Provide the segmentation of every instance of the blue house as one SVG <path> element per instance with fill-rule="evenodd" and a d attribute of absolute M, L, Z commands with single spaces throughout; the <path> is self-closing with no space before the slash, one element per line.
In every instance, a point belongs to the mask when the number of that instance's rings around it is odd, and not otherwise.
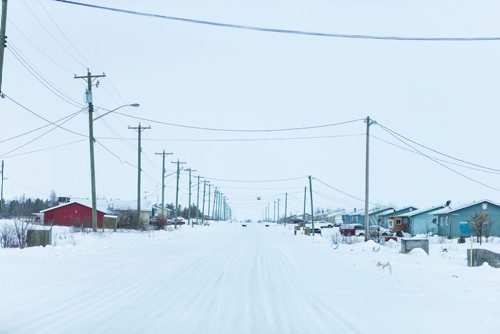
<path fill-rule="evenodd" d="M 373 209 L 368 212 L 369 216 L 369 225 L 378 225 L 382 222 L 382 218 L 387 215 L 394 212 L 394 208 L 379 208 Z M 350 213 L 342 215 L 342 219 L 343 223 L 348 224 L 365 224 L 365 210 L 356 210 Z"/>
<path fill-rule="evenodd" d="M 422 234 L 433 233 L 437 233 L 438 229 L 437 220 L 433 213 L 444 208 L 444 205 L 443 205 L 417 210 L 414 210 L 401 214 L 391 216 L 393 231 L 396 232 L 404 232 L 409 233 L 413 235 Z"/>
<path fill-rule="evenodd" d="M 464 205 L 453 209 L 449 207 L 433 212 L 437 222 L 439 235 L 446 236 L 453 238 L 462 236 L 466 237 L 475 232 L 467 228 L 467 227 L 472 216 L 477 213 L 483 212 L 489 215 L 489 220 L 485 224 L 485 226 L 488 230 L 488 234 L 492 236 L 500 236 L 500 205 L 488 200 L 483 200 Z"/>

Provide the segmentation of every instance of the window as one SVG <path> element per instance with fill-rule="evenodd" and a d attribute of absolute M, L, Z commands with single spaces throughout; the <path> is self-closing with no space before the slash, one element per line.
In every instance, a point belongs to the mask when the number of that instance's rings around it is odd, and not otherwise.
<path fill-rule="evenodd" d="M 390 219 L 388 221 L 388 225 L 391 229 L 393 226 L 393 221 L 394 220 Z"/>
<path fill-rule="evenodd" d="M 488 203 L 482 203 L 482 210 L 487 210 L 488 206 Z"/>
<path fill-rule="evenodd" d="M 396 225 L 401 225 L 402 224 L 402 220 L 400 219 L 396 219 Z"/>

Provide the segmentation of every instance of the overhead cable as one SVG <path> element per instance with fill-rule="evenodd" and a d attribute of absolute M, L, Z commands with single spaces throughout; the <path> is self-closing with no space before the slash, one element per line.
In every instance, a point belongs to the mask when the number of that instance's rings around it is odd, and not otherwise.
<path fill-rule="evenodd" d="M 267 132 L 280 132 L 289 131 L 308 130 L 321 128 L 325 128 L 348 124 L 365 120 L 363 119 L 356 119 L 342 122 L 334 123 L 323 124 L 310 126 L 300 127 L 283 128 L 269 129 L 238 129 L 220 128 L 206 127 L 187 125 L 155 120 L 137 116 L 130 115 L 120 112 L 114 112 L 117 114 L 127 117 L 144 121 L 171 126 L 177 127 L 186 128 L 197 130 L 213 131 L 224 132 L 244 132 L 248 133 Z"/>
<path fill-rule="evenodd" d="M 196 19 L 155 14 L 123 9 L 65 0 L 52 0 L 59 2 L 74 5 L 82 6 L 97 9 L 123 13 L 128 14 L 187 23 L 234 29 L 258 31 L 263 32 L 309 36 L 350 39 L 372 40 L 407 41 L 438 42 L 468 42 L 491 41 L 500 41 L 500 37 L 496 36 L 452 37 L 445 36 L 435 37 L 411 36 L 372 35 L 364 34 L 354 34 L 332 33 L 287 29 L 274 28 L 221 22 Z"/>

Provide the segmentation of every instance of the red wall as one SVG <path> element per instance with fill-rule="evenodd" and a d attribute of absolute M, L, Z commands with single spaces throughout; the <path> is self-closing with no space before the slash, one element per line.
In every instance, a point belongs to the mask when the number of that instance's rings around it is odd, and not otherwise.
<path fill-rule="evenodd" d="M 71 204 L 60 206 L 44 212 L 44 225 L 74 226 L 79 226 L 84 223 L 87 227 L 91 227 L 92 223 L 92 209 L 84 205 L 77 203 L 71 203 Z M 97 221 L 98 227 L 102 227 L 103 217 L 105 213 L 98 210 L 97 213 Z"/>

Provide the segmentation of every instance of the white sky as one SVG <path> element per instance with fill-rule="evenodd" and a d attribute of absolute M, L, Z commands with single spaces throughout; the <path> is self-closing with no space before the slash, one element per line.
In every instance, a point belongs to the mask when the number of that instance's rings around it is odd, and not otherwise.
<path fill-rule="evenodd" d="M 88 66 L 94 74 L 107 73 L 93 93 L 96 107 L 114 108 L 125 103 L 140 102 L 141 108 L 120 109 L 126 113 L 160 121 L 207 127 L 247 129 L 300 127 L 370 117 L 401 134 L 450 155 L 494 168 L 500 168 L 500 158 L 495 147 L 499 119 L 500 41 L 480 42 L 412 42 L 356 40 L 288 35 L 203 26 L 103 11 L 44 0 L 9 1 L 7 31 L 9 46 L 17 51 L 45 78 L 83 105 L 85 81 L 72 79 L 74 74 L 84 75 Z M 309 174 L 356 197 L 364 197 L 364 122 L 317 130 L 263 134 L 228 133 L 191 130 L 142 121 L 153 129 L 143 132 L 143 195 L 154 200 L 160 196 L 161 157 L 154 154 L 164 149 L 175 153 L 167 159 L 169 173 L 174 170 L 173 160 L 179 159 L 218 186 L 228 196 L 237 217 L 259 216 L 269 201 L 272 213 L 273 201 L 290 192 L 289 210 L 301 213 L 303 190 Z M 89 3 L 159 14 L 233 23 L 336 33 L 435 37 L 500 36 L 500 4 L 496 1 L 268 1 L 132 1 L 88 1 Z M 472 182 L 425 158 L 372 138 L 371 147 L 371 202 L 398 205 L 432 206 L 450 199 L 454 204 L 487 198 L 498 201 L 499 192 Z M 22 194 L 47 197 L 53 189 L 59 196 L 90 197 L 88 140 L 41 152 L 11 157 L 10 155 L 77 141 L 82 137 L 58 129 L 9 155 L 4 154 L 41 134 L 45 130 L 0 144 L 0 156 L 5 162 L 5 197 L 9 199 Z M 52 94 L 19 64 L 9 48 L 5 54 L 3 92 L 51 121 L 79 110 Z M 136 197 L 137 171 L 96 145 L 97 192 L 99 197 L 132 199 Z M 95 137 L 123 137 L 127 140 L 99 140 L 124 161 L 137 165 L 137 134 L 126 127 L 139 125 L 137 120 L 111 114 L 95 123 Z M 2 122 L 0 141 L 46 124 L 7 99 L 0 100 Z M 364 204 L 314 182 L 315 206 L 361 208 Z M 356 135 L 346 137 L 300 140 L 232 142 L 183 142 L 170 139 L 225 139 L 327 136 Z M 499 176 L 451 166 L 461 172 L 495 188 L 500 188 Z M 80 114 L 63 126 L 75 131 L 88 134 L 88 114 Z M 301 180 L 273 183 L 234 183 L 212 179 L 261 180 L 301 177 Z M 168 177 L 165 201 L 174 202 L 175 178 Z M 187 205 L 187 175 L 181 175 L 180 204 Z M 372 135 L 400 144 L 378 126 L 371 126 Z M 47 10 L 78 51 L 67 42 L 43 8 Z"/>

